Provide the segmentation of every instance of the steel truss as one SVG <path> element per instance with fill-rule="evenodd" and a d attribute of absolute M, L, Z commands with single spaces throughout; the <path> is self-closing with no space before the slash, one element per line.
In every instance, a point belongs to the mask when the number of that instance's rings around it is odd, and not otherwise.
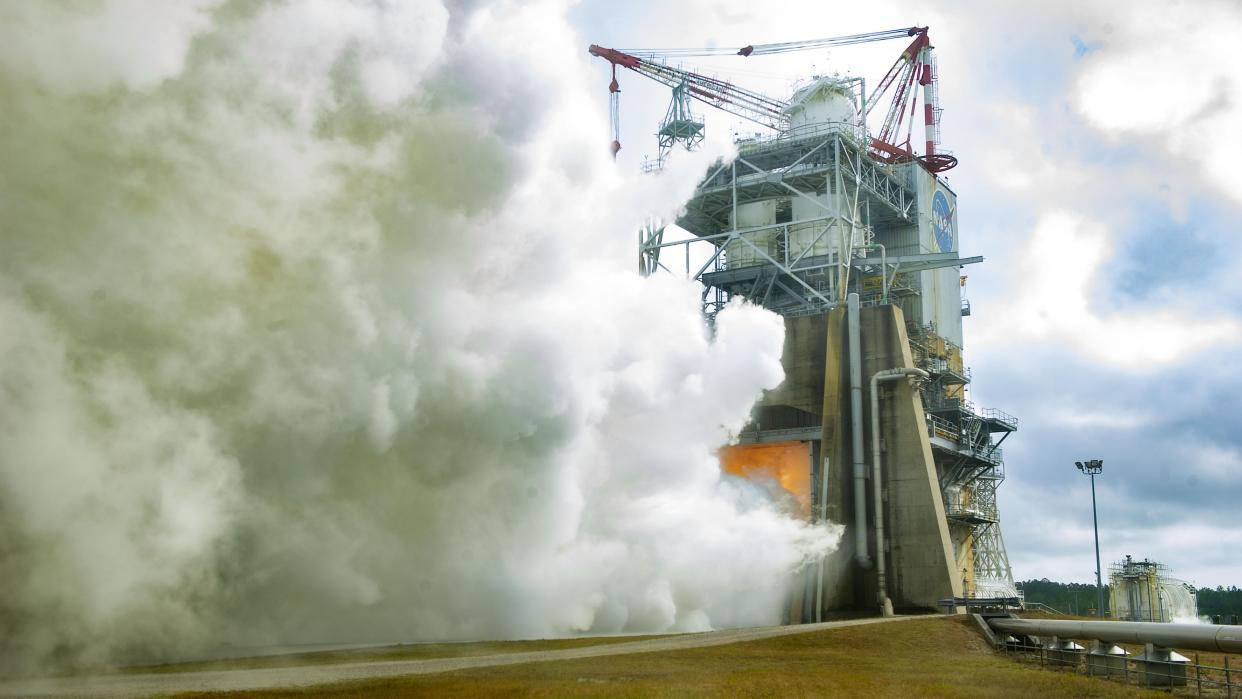
<path fill-rule="evenodd" d="M 872 225 L 915 222 L 916 200 L 907 172 L 868 157 L 861 132 L 844 124 L 818 124 L 788 131 L 768 140 L 743 143 L 740 156 L 730 163 L 717 165 L 701 183 L 677 224 L 696 236 L 688 240 L 666 241 L 662 228 L 649 226 L 640 235 L 640 271 L 648 275 L 661 268 L 671 273 L 668 248 L 684 247 L 684 275 L 704 284 L 703 311 L 710 320 L 735 295 L 741 295 L 784 315 L 819 314 L 842 302 L 853 270 L 884 273 L 886 281 L 903 264 L 926 268 L 927 256 L 890 260 L 887 264 L 861 255 L 870 248 Z M 801 199 L 816 214 L 765 226 L 736 228 L 738 206 L 776 198 Z M 728 260 L 729 250 L 743 250 L 758 262 L 743 267 Z M 965 263 L 950 254 L 932 262 L 959 265 Z M 792 234 L 803 236 L 802 250 L 795 251 Z M 828 194 L 828 204 L 816 198 L 817 194 Z M 809 254 L 827 246 L 828 254 Z"/>

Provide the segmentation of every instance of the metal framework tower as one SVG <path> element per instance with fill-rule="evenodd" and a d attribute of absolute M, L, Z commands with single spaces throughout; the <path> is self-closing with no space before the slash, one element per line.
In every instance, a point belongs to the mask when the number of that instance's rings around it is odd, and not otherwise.
<path fill-rule="evenodd" d="M 740 295 L 786 315 L 821 313 L 842 301 L 854 272 L 889 278 L 899 270 L 909 273 L 940 266 L 964 264 L 954 255 L 889 259 L 881 254 L 863 255 L 880 249 L 872 246 L 872 227 L 914 222 L 916 193 L 899 173 L 867 155 L 866 136 L 858 123 L 792 127 L 774 138 L 741 141 L 738 159 L 717 165 L 702 182 L 677 224 L 697 236 L 695 240 L 667 242 L 658 237 L 645 237 L 640 252 L 650 270 L 661 268 L 672 272 L 679 264 L 668 259 L 669 248 L 687 247 L 683 273 L 704 284 L 704 313 L 711 319 L 733 295 Z M 823 87 L 860 96 L 862 80 L 832 81 Z M 712 245 L 706 255 L 698 254 L 701 242 Z M 763 211 L 746 210 L 752 204 L 765 204 Z M 771 213 L 771 223 L 757 222 Z"/>
<path fill-rule="evenodd" d="M 694 150 L 704 139 L 704 121 L 693 113 L 687 82 L 683 80 L 680 84 L 673 88 L 670 105 L 657 133 L 659 150 L 658 161 L 661 165 L 665 162 L 674 145 L 680 143 L 688 150 Z"/>
<path fill-rule="evenodd" d="M 1015 587 L 999 521 L 999 513 L 996 506 L 996 489 L 1001 479 L 983 479 L 975 486 L 974 495 L 981 510 L 994 521 L 976 528 L 974 532 L 974 586 L 969 592 L 975 596 L 984 597 L 1015 596 Z"/>

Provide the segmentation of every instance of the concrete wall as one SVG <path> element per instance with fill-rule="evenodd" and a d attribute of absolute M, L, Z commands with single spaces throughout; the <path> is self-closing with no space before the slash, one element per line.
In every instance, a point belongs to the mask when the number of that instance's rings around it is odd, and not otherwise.
<path fill-rule="evenodd" d="M 880 421 L 881 452 L 886 488 L 885 523 L 888 541 L 888 592 L 897 610 L 936 609 L 939 600 L 962 594 L 962 580 L 953 551 L 933 458 L 927 438 L 921 398 L 906 380 L 881 385 Z M 876 610 L 876 583 L 874 570 L 864 570 L 854 561 L 855 528 L 853 466 L 850 419 L 848 357 L 844 311 L 837 308 L 826 316 L 825 353 L 821 440 L 821 454 L 829 458 L 827 517 L 847 526 L 840 549 L 830 557 L 831 576 L 826 576 L 824 606 L 830 610 Z M 871 473 L 869 377 L 883 369 L 913 366 L 902 311 L 893 305 L 861 309 L 864 443 L 863 459 Z M 868 481 L 866 497 L 869 554 L 875 556 L 873 484 Z"/>
<path fill-rule="evenodd" d="M 864 590 L 859 583 L 860 572 L 853 560 L 854 554 L 852 455 L 850 449 L 850 422 L 847 331 L 845 308 L 835 308 L 826 315 L 825 351 L 823 368 L 824 384 L 822 395 L 821 461 L 827 458 L 828 495 L 824 513 L 828 520 L 846 524 L 846 530 L 839 547 L 826 561 L 823 605 L 826 610 L 847 610 L 868 608 L 861 596 Z"/>
<path fill-rule="evenodd" d="M 785 342 L 781 359 L 787 377 L 780 386 L 765 393 L 754 416 L 760 429 L 783 429 L 799 427 L 813 427 L 819 425 L 824 387 L 824 360 L 827 343 L 827 315 L 785 317 Z"/>
<path fill-rule="evenodd" d="M 880 431 L 883 477 L 887 490 L 885 517 L 889 534 L 890 564 L 889 594 L 896 609 L 935 609 L 940 599 L 962 595 L 961 579 L 958 575 L 935 466 L 927 436 L 925 419 L 920 396 L 907 380 L 880 384 Z M 882 306 L 863 309 L 861 314 L 864 381 L 882 369 L 914 366 L 906 334 L 904 317 L 898 307 Z M 869 389 L 863 403 L 870 400 Z M 868 424 L 867 435 L 869 445 L 870 431 Z M 871 407 L 866 404 L 865 416 Z"/>
<path fill-rule="evenodd" d="M 829 558 L 825 567 L 824 608 L 830 611 L 877 610 L 875 570 L 863 570 L 854 560 L 854 490 L 849 401 L 848 350 L 845 310 L 839 307 L 819 316 L 787 317 L 783 363 L 787 378 L 781 386 L 765 394 L 748 429 L 772 430 L 819 426 L 821 438 L 813 460 L 820 465 L 827 458 L 828 497 L 824 509 L 827 519 L 847 525 L 841 545 Z M 955 559 L 919 393 L 904 381 L 881 384 L 880 423 L 884 480 L 888 491 L 885 519 L 888 541 L 888 594 L 897 610 L 935 610 L 939 600 L 963 594 L 961 563 Z M 864 460 L 871 474 L 869 383 L 871 375 L 883 369 L 914 366 L 901 309 L 894 306 L 867 307 L 861 310 L 863 386 Z M 869 480 L 866 493 L 869 555 L 875 560 L 873 487 Z M 818 483 L 812 487 L 818 499 Z"/>

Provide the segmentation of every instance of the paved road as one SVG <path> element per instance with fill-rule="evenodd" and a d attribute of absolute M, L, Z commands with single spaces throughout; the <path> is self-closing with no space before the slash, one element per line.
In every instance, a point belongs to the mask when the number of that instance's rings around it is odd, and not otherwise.
<path fill-rule="evenodd" d="M 35 679 L 0 683 L 0 697 L 143 697 L 194 691 L 228 691 L 297 688 L 352 681 L 444 672 L 526 663 L 578 659 L 614 655 L 668 651 L 715 646 L 859 625 L 902 621 L 919 617 L 895 617 L 838 621 L 813 624 L 726 630 L 566 649 L 438 659 L 400 660 L 275 668 L 223 670 L 176 673 L 111 675 L 94 677 Z"/>

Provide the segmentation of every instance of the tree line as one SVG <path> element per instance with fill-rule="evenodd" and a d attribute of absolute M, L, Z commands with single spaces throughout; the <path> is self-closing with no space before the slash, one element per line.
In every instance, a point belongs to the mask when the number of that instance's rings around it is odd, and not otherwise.
<path fill-rule="evenodd" d="M 1199 588 L 1197 596 L 1199 614 L 1211 617 L 1218 616 L 1237 615 L 1242 621 L 1242 589 L 1236 586 L 1223 587 L 1218 585 L 1216 588 Z"/>
<path fill-rule="evenodd" d="M 1097 592 L 1094 584 L 1056 582 L 1045 579 L 1021 581 L 1016 586 L 1024 592 L 1026 603 L 1040 603 L 1066 614 L 1088 616 L 1095 614 Z M 1214 588 L 1197 588 L 1198 612 L 1200 616 L 1225 616 L 1236 615 L 1242 620 L 1242 589 L 1236 586 L 1218 586 Z M 1109 585 L 1104 586 L 1104 605 L 1105 615 L 1110 615 L 1109 598 Z"/>

